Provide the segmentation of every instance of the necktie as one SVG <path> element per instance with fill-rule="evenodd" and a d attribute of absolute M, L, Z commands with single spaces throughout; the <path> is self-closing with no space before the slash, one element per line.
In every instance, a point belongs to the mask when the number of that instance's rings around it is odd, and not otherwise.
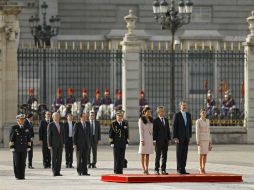
<path fill-rule="evenodd" d="M 60 128 L 59 123 L 56 123 L 57 129 L 60 134 Z"/>
<path fill-rule="evenodd" d="M 184 119 L 185 125 L 186 127 L 187 123 L 186 112 L 183 112 Z"/>
<path fill-rule="evenodd" d="M 94 123 L 95 122 L 91 121 L 92 134 L 93 135 L 95 135 Z"/>
<path fill-rule="evenodd" d="M 165 123 L 164 118 L 161 118 L 161 120 L 163 124 L 164 127 L 165 125 Z"/>

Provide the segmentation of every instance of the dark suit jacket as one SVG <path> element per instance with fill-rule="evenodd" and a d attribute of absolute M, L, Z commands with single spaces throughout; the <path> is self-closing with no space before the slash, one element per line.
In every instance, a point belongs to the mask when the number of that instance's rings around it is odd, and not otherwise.
<path fill-rule="evenodd" d="M 128 143 L 129 137 L 129 131 L 128 122 L 125 120 L 123 120 L 122 125 L 118 125 L 120 124 L 115 120 L 116 121 L 113 121 L 110 127 L 109 133 L 110 143 L 115 145 L 114 146 L 114 147 L 119 148 L 125 148 Z"/>
<path fill-rule="evenodd" d="M 96 138 L 93 140 L 97 141 L 100 141 L 101 139 L 101 129 L 99 121 L 95 120 L 94 119 L 95 127 L 95 134 L 94 138 Z M 93 130 L 89 119 L 90 126 L 91 138 L 93 134 Z"/>
<path fill-rule="evenodd" d="M 184 118 L 183 117 L 181 112 L 179 112 L 174 115 L 173 124 L 173 138 L 178 138 L 180 140 L 187 138 L 188 139 L 192 137 L 192 123 L 191 114 L 187 112 L 186 111 L 187 122 L 187 126 L 185 126 Z"/>
<path fill-rule="evenodd" d="M 77 149 L 78 150 L 82 150 L 86 149 L 88 150 L 90 139 L 90 126 L 89 122 L 86 122 L 86 126 L 83 130 L 83 127 L 81 123 L 82 122 L 77 122 L 75 125 L 74 129 L 73 140 L 73 144 L 76 145 Z"/>
<path fill-rule="evenodd" d="M 59 121 L 60 129 L 60 133 L 59 133 L 57 128 L 55 124 L 55 122 L 51 122 L 48 127 L 47 130 L 47 136 L 48 146 L 51 146 L 53 148 L 59 148 L 63 147 L 64 141 L 64 127 L 62 123 L 60 122 Z"/>
<path fill-rule="evenodd" d="M 68 143 L 69 133 L 69 127 L 68 120 L 65 124 L 64 122 L 65 136 L 65 143 Z M 76 122 L 72 121 L 72 138 L 73 136 L 73 135 L 75 123 Z"/>
<path fill-rule="evenodd" d="M 30 138 L 34 138 L 34 131 L 32 123 L 27 120 L 29 119 L 26 119 L 24 125 L 25 128 L 29 130 Z"/>
<path fill-rule="evenodd" d="M 42 120 L 40 123 L 39 128 L 39 141 L 40 139 L 43 143 L 43 145 L 47 145 L 47 132 L 48 122 L 46 120 Z"/>
<path fill-rule="evenodd" d="M 157 144 L 159 144 L 163 142 L 171 140 L 171 135 L 170 131 L 169 122 L 167 118 L 164 118 L 165 123 L 165 127 L 163 124 L 160 118 L 158 116 L 153 122 L 153 140 L 156 141 Z"/>

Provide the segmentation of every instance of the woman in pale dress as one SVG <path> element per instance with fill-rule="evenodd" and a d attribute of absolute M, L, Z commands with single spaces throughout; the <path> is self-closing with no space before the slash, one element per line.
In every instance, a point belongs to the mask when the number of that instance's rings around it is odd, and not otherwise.
<path fill-rule="evenodd" d="M 199 160 L 200 162 L 200 174 L 205 174 L 205 168 L 207 157 L 208 151 L 211 150 L 211 145 L 212 147 L 210 132 L 209 120 L 207 119 L 206 118 L 206 111 L 205 109 L 201 109 L 200 112 L 200 118 L 196 120 L 196 140 L 198 148 L 198 153 L 200 156 Z"/>
<path fill-rule="evenodd" d="M 149 155 L 153 153 L 153 119 L 151 115 L 151 110 L 149 107 L 145 107 L 143 110 L 142 115 L 139 120 L 139 129 L 140 139 L 139 150 L 139 154 L 141 154 L 141 162 L 144 174 L 149 174 L 148 170 L 149 162 Z"/>

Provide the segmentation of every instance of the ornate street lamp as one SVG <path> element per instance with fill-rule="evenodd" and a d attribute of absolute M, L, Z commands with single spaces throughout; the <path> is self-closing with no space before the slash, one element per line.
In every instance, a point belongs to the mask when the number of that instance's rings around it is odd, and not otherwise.
<path fill-rule="evenodd" d="M 39 24 L 40 20 L 38 16 L 39 15 L 33 16 L 32 15 L 29 19 L 29 23 L 31 31 L 32 36 L 33 34 L 35 45 L 39 47 L 43 47 L 44 45 L 47 47 L 49 47 L 51 43 L 50 42 L 50 41 L 53 36 L 57 36 L 59 33 L 60 19 L 58 15 L 54 16 L 53 16 L 49 19 L 50 25 L 47 24 L 46 17 L 48 5 L 47 6 L 46 2 L 43 2 L 41 6 L 41 11 L 43 18 L 43 20 L 42 25 Z"/>
<path fill-rule="evenodd" d="M 171 80 L 170 87 L 171 85 L 170 98 L 170 111 L 171 117 L 175 112 L 175 86 L 174 82 L 175 76 L 174 78 L 175 72 L 175 53 L 174 46 L 175 34 L 178 29 L 184 25 L 190 23 L 191 19 L 192 10 L 193 4 L 190 0 L 185 1 L 181 0 L 180 1 L 178 5 L 178 11 L 175 7 L 175 1 L 171 0 L 171 4 L 169 5 L 166 0 L 162 0 L 160 3 L 158 0 L 155 0 L 153 4 L 153 12 L 155 16 L 156 21 L 160 23 L 162 27 L 162 30 L 170 30 L 172 39 L 171 40 L 171 49 L 172 53 L 171 60 Z"/>

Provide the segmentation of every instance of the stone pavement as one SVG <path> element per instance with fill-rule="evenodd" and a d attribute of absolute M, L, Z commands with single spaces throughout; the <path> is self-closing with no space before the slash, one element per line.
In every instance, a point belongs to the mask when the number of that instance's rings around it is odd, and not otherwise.
<path fill-rule="evenodd" d="M 179 189 L 184 190 L 195 189 L 218 190 L 222 189 L 231 190 L 237 189 L 254 190 L 254 145 L 215 145 L 213 150 L 208 157 L 207 171 L 229 172 L 243 175 L 244 183 L 151 183 L 127 184 L 115 183 L 101 182 L 100 179 L 101 174 L 111 174 L 113 166 L 113 156 L 111 148 L 108 146 L 99 146 L 98 155 L 99 161 L 97 165 L 98 169 L 90 169 L 89 172 L 92 176 L 77 176 L 76 168 L 74 169 L 65 169 L 65 159 L 63 153 L 62 177 L 53 177 L 52 174 L 51 169 L 44 169 L 42 166 L 42 157 L 40 147 L 36 147 L 34 151 L 34 170 L 26 169 L 26 180 L 21 181 L 15 180 L 12 167 L 12 153 L 7 149 L 0 148 L 0 190 L 11 190 L 15 189 L 24 190 L 66 190 L 64 189 L 73 190 L 88 190 L 92 189 L 105 190 L 115 190 L 119 189 L 124 190 L 132 189 L 143 190 L 154 189 L 158 190 L 167 189 Z M 128 168 L 123 172 L 128 173 L 141 173 L 138 150 L 138 146 L 130 146 L 127 150 Z M 196 172 L 198 167 L 198 157 L 196 147 L 195 145 L 190 146 L 187 167 L 187 171 Z M 171 145 L 169 148 L 167 168 L 169 173 L 175 173 L 176 164 L 175 163 L 175 146 Z M 155 154 L 151 155 L 150 169 L 150 173 L 153 172 Z M 76 162 L 74 162 L 74 166 L 76 166 Z M 75 155 L 73 160 L 76 160 Z"/>

